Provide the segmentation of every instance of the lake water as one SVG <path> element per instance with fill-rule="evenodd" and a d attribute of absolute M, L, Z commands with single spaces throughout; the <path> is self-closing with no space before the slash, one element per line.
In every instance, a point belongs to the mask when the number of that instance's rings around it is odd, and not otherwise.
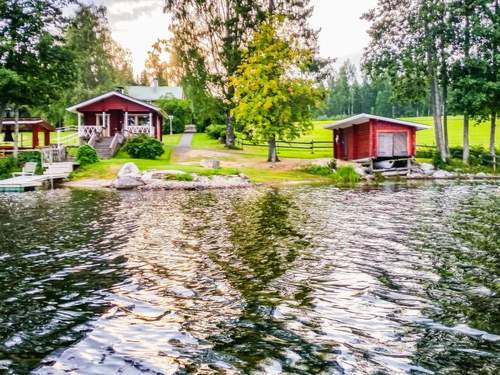
<path fill-rule="evenodd" d="M 470 184 L 423 185 L 414 187 L 390 186 L 370 189 L 342 190 L 332 187 L 305 187 L 279 190 L 267 189 L 200 192 L 125 193 L 60 190 L 0 196 L 0 374 L 236 374 L 240 373 L 337 374 L 492 374 L 500 372 L 500 184 Z"/>

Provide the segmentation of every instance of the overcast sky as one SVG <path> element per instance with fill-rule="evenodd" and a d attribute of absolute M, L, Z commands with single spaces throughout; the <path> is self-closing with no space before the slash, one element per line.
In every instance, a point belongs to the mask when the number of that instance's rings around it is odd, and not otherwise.
<path fill-rule="evenodd" d="M 337 58 L 340 62 L 348 58 L 358 64 L 363 48 L 368 44 L 368 38 L 366 34 L 367 23 L 359 19 L 362 14 L 375 6 L 377 0 L 312 0 L 315 8 L 311 23 L 314 28 L 321 29 L 320 38 L 320 44 L 321 54 L 325 57 Z M 121 45 L 132 52 L 134 73 L 138 75 L 143 68 L 149 47 L 158 39 L 168 38 L 169 17 L 162 12 L 163 0 L 95 0 L 95 3 L 106 5 L 109 11 L 109 15 L 113 36 Z"/>

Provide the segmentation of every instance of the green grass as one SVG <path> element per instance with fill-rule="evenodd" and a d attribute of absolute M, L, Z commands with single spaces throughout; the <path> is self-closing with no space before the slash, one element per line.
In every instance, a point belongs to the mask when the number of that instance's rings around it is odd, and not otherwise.
<path fill-rule="evenodd" d="M 299 142 L 321 141 L 332 142 L 333 135 L 331 130 L 324 129 L 324 126 L 335 122 L 334 120 L 314 121 L 311 131 L 295 140 Z M 323 149 L 316 149 L 313 154 L 310 149 L 303 150 L 282 148 L 278 150 L 278 155 L 283 158 L 315 159 L 316 158 L 328 158 L 332 157 L 332 153 L 331 147 Z M 478 124 L 471 122 L 470 131 L 470 142 L 471 146 L 480 145 L 487 148 L 489 144 L 490 125 L 489 122 Z M 463 116 L 448 117 L 449 143 L 451 147 L 463 145 Z M 193 143 L 193 148 L 216 149 L 223 150 L 225 147 L 216 140 L 210 139 L 206 134 L 200 133 L 194 136 Z M 417 144 L 422 145 L 435 145 L 433 128 L 417 132 Z M 242 152 L 250 156 L 259 157 L 267 157 L 267 147 L 247 146 L 243 146 Z M 406 120 L 432 126 L 433 121 L 432 117 L 421 117 L 417 118 L 404 118 Z M 500 145 L 500 131 L 497 131 L 496 138 L 496 143 Z M 309 145 L 292 145 L 298 147 L 306 147 Z M 326 147 L 329 144 L 322 144 L 318 146 Z"/>
<path fill-rule="evenodd" d="M 485 122 L 478 124 L 471 120 L 470 127 L 470 142 L 471 146 L 477 145 L 478 146 L 482 146 L 488 148 L 489 144 L 490 132 L 491 127 L 489 122 Z M 463 116 L 454 116 L 452 117 L 448 117 L 448 124 L 449 146 L 459 146 L 463 145 Z M 434 133 L 434 129 L 431 128 L 417 132 L 417 145 L 435 145 Z M 422 117 L 418 118 L 404 118 L 406 120 L 432 126 L 433 122 L 432 117 Z M 496 145 L 500 144 L 500 132 L 497 130 L 496 137 Z"/>
<path fill-rule="evenodd" d="M 76 137 L 76 132 L 61 132 L 61 137 L 62 143 L 68 146 L 74 146 L 79 145 L 79 140 L 77 136 Z M 28 148 L 32 148 L 32 132 L 20 132 L 20 147 Z M 51 136 L 50 139 L 52 145 L 57 143 L 57 132 L 51 132 Z M 42 131 L 38 133 L 39 144 L 42 146 L 44 145 L 44 134 Z M 0 133 L 0 143 L 2 143 L 4 138 L 4 133 Z M 64 139 L 69 137 L 69 135 L 71 139 Z"/>
<path fill-rule="evenodd" d="M 176 146 L 179 142 L 182 136 L 182 134 L 175 134 L 171 135 L 163 135 L 163 144 L 167 146 Z"/>

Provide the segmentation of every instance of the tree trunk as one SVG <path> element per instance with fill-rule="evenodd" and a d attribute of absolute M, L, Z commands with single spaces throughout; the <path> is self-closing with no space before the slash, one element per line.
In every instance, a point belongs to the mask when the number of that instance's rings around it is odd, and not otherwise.
<path fill-rule="evenodd" d="M 449 147 L 448 124 L 448 107 L 447 103 L 448 97 L 448 91 L 447 82 L 443 83 L 443 99 L 442 97 L 443 105 L 443 136 L 444 146 L 446 153 L 446 154 L 448 158 L 450 154 Z"/>
<path fill-rule="evenodd" d="M 491 118 L 490 140 L 489 150 L 490 154 L 492 157 L 496 154 L 495 145 L 496 139 L 495 141 L 496 133 L 496 113 L 492 113 Z"/>
<path fill-rule="evenodd" d="M 235 137 L 233 121 L 233 117 L 228 112 L 226 122 L 227 120 L 226 133 L 226 138 L 225 147 L 230 148 L 234 148 L 235 146 Z"/>
<path fill-rule="evenodd" d="M 19 111 L 16 107 L 15 114 L 15 129 L 14 146 L 13 153 L 14 151 L 14 156 L 17 160 L 19 153 Z"/>
<path fill-rule="evenodd" d="M 438 83 L 435 75 L 433 75 L 431 83 L 431 103 L 435 135 L 435 138 L 437 149 L 441 157 L 442 161 L 446 162 L 447 158 L 446 151 L 444 147 L 444 142 L 442 129 L 441 106 L 439 95 Z"/>
<path fill-rule="evenodd" d="M 465 112 L 464 116 L 463 127 L 463 163 L 467 165 L 469 164 L 469 114 Z"/>
<path fill-rule="evenodd" d="M 279 162 L 279 157 L 278 159 L 277 153 L 276 140 L 274 136 L 268 140 L 268 162 L 273 162 L 271 163 Z"/>

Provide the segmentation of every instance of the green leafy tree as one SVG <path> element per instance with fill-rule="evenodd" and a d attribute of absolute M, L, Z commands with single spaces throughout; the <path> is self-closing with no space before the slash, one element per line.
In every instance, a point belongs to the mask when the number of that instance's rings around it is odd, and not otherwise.
<path fill-rule="evenodd" d="M 172 125 L 174 133 L 181 133 L 185 131 L 185 126 L 191 123 L 192 117 L 191 104 L 188 100 L 176 99 L 161 99 L 155 102 L 162 110 L 164 112 L 169 115 L 173 115 Z M 164 134 L 169 134 L 169 122 L 168 118 L 164 118 L 164 123 L 163 130 Z"/>
<path fill-rule="evenodd" d="M 64 119 L 74 121 L 74 116 L 66 112 L 67 106 L 114 89 L 118 86 L 123 86 L 133 82 L 133 76 L 130 52 L 124 49 L 112 38 L 107 15 L 107 9 L 101 6 L 87 5 L 80 5 L 71 19 L 64 35 L 64 43 L 66 48 L 72 52 L 76 62 L 75 76 L 72 82 L 72 87 L 64 91 L 59 101 L 51 105 L 46 115 L 55 122 L 59 122 Z"/>
<path fill-rule="evenodd" d="M 429 94 L 433 116 L 436 144 L 442 159 L 446 160 L 448 155 L 442 119 L 442 85 L 444 78 L 442 74 L 443 70 L 448 67 L 448 55 L 442 52 L 449 48 L 448 33 L 444 32 L 448 24 L 443 16 L 445 2 L 441 0 L 404 0 L 396 2 L 389 0 L 379 0 L 376 8 L 372 10 L 363 17 L 371 23 L 369 31 L 371 37 L 370 46 L 365 50 L 364 67 L 373 79 L 388 78 L 391 82 L 394 97 L 404 103 L 419 102 Z"/>
<path fill-rule="evenodd" d="M 0 117 L 7 106 L 31 108 L 45 107 L 59 98 L 66 89 L 71 86 L 75 78 L 74 55 L 61 43 L 61 36 L 66 25 L 62 12 L 63 7 L 69 4 L 71 0 L 2 0 L 0 4 Z"/>
<path fill-rule="evenodd" d="M 261 26 L 260 30 L 256 32 L 246 52 L 244 61 L 231 79 L 231 86 L 235 92 L 235 99 L 236 105 L 232 112 L 245 135 L 253 141 L 268 141 L 268 161 L 273 162 L 278 161 L 276 150 L 276 140 L 292 140 L 311 128 L 312 109 L 320 105 L 322 98 L 322 90 L 317 87 L 314 80 L 308 77 L 313 59 L 313 50 L 300 47 L 298 41 L 292 36 L 285 37 L 280 35 L 278 29 L 284 24 L 273 18 Z"/>
<path fill-rule="evenodd" d="M 302 37 L 304 43 L 312 46 L 316 44 L 317 36 L 308 26 L 307 22 L 312 12 L 309 0 L 229 0 L 225 1 L 211 0 L 204 1 L 194 0 L 165 0 L 165 11 L 172 15 L 173 48 L 177 55 L 177 64 L 181 66 L 183 86 L 194 107 L 200 113 L 199 107 L 225 115 L 227 127 L 226 136 L 226 147 L 233 147 L 235 142 L 234 123 L 230 110 L 234 105 L 234 89 L 230 84 L 229 78 L 235 74 L 242 61 L 242 51 L 248 44 L 254 31 L 273 13 L 285 15 L 289 33 L 295 32 Z M 218 117 L 213 112 L 210 117 Z M 316 68 L 321 69 L 319 61 Z"/>

